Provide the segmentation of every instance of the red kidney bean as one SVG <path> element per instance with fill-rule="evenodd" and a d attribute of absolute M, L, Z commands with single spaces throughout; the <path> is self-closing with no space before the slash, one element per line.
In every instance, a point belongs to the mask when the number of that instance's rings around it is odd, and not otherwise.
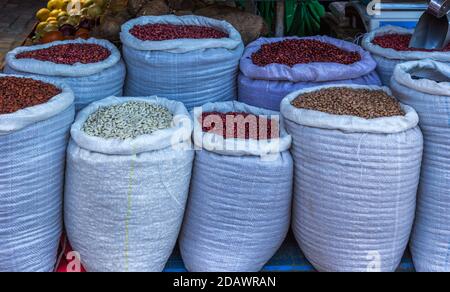
<path fill-rule="evenodd" d="M 279 126 L 278 121 L 261 116 L 257 116 L 243 112 L 229 112 L 225 113 L 217 112 L 206 112 L 202 114 L 201 120 L 203 132 L 212 133 L 219 135 L 226 139 L 230 138 L 264 140 L 279 138 Z M 232 127 L 228 127 L 232 124 Z"/>
<path fill-rule="evenodd" d="M 16 55 L 16 59 L 34 59 L 42 61 L 47 61 L 59 64 L 72 65 L 76 63 L 88 64 L 102 61 L 108 58 L 112 53 L 105 47 L 95 44 L 84 44 L 74 43 L 72 44 L 68 44 L 56 45 L 48 48 L 24 52 Z"/>
<path fill-rule="evenodd" d="M 446 52 L 450 51 L 450 44 L 446 46 L 443 50 L 430 50 L 414 48 L 410 48 L 409 45 L 412 35 L 410 34 L 388 34 L 384 35 L 375 37 L 372 43 L 379 46 L 383 48 L 390 48 L 399 51 L 441 51 Z"/>
<path fill-rule="evenodd" d="M 158 41 L 178 39 L 202 39 L 211 38 L 215 39 L 224 38 L 228 38 L 228 34 L 214 28 L 202 26 L 185 25 L 157 24 L 149 24 L 145 25 L 135 25 L 130 31 L 131 34 L 137 38 L 144 41 Z"/>
<path fill-rule="evenodd" d="M 254 64 L 262 67 L 274 63 L 287 65 L 291 67 L 297 64 L 304 64 L 316 62 L 324 62 L 346 64 L 352 64 L 361 60 L 361 57 L 358 52 L 349 52 L 330 44 L 315 40 L 306 40 L 291 39 L 262 45 L 259 51 L 258 51 L 252 55 L 252 60 Z"/>
<path fill-rule="evenodd" d="M 61 90 L 55 86 L 44 82 L 28 78 L 8 77 L 0 77 L 0 114 L 5 114 L 12 113 L 25 108 L 45 103 L 55 96 L 61 93 Z"/>

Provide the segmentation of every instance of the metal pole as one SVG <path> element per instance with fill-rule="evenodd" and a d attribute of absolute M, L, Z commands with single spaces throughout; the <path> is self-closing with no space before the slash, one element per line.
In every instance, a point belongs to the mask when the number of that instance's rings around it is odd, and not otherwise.
<path fill-rule="evenodd" d="M 284 36 L 284 28 L 285 8 L 285 1 L 283 0 L 278 0 L 276 4 L 276 23 L 275 34 L 277 37 L 281 37 Z"/>

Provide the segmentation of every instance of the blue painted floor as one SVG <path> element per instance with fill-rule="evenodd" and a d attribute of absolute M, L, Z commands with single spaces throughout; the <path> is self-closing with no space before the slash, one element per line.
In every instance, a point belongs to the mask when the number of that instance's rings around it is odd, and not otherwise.
<path fill-rule="evenodd" d="M 315 270 L 302 253 L 292 235 L 290 234 L 280 249 L 276 254 L 266 265 L 262 270 L 266 272 L 315 272 Z M 185 268 L 178 249 L 176 248 L 165 269 L 166 272 L 186 272 Z M 408 251 L 404 257 L 397 271 L 400 272 L 414 272 L 414 267 Z"/>

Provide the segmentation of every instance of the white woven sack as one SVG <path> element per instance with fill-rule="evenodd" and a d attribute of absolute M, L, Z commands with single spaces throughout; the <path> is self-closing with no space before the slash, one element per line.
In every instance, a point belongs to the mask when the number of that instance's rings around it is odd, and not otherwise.
<path fill-rule="evenodd" d="M 369 120 L 352 116 L 341 116 L 310 110 L 296 108 L 290 103 L 298 96 L 304 93 L 337 86 L 375 90 L 382 89 L 390 94 L 389 89 L 380 87 L 345 85 L 331 85 L 294 92 L 282 100 L 281 111 L 289 133 L 293 136 L 293 146 L 291 150 L 295 164 L 293 218 L 293 230 L 300 247 L 308 259 L 318 271 L 394 271 L 400 262 L 408 241 L 413 222 L 422 153 L 422 134 L 417 126 L 418 116 L 412 108 L 405 105 L 401 106 L 407 115 Z"/>
<path fill-rule="evenodd" d="M 415 108 L 420 117 L 420 126 L 424 136 L 424 152 L 415 224 L 410 245 L 414 263 L 416 270 L 420 272 L 443 271 L 450 272 L 450 256 L 448 251 L 450 247 L 450 141 L 450 65 L 429 60 L 403 63 L 395 68 L 391 86 L 394 93 L 402 102 Z"/>
<path fill-rule="evenodd" d="M 80 112 L 71 130 L 72 137 L 68 150 L 65 196 L 65 222 L 69 240 L 74 250 L 79 252 L 82 264 L 89 271 L 162 271 L 175 245 L 183 218 L 188 192 L 194 154 L 190 147 L 192 128 L 188 112 L 181 103 L 155 97 L 145 98 L 123 98 L 111 97 L 92 104 Z M 142 135 L 132 140 L 106 139 L 87 135 L 82 131 L 82 127 L 87 118 L 100 107 L 123 103 L 128 101 L 147 101 L 167 107 L 174 115 L 173 127 L 157 131 L 150 135 Z"/>
<path fill-rule="evenodd" d="M 69 130 L 74 118 L 74 94 L 66 85 L 56 84 L 44 78 L 32 78 L 53 84 L 60 88 L 62 92 L 45 103 L 20 110 L 13 113 L 0 115 L 0 268 L 0 272 L 50 272 L 54 269 L 62 227 L 62 202 L 63 194 L 65 154 L 69 136 Z M 24 76 L 0 74 L 0 78 L 7 76 L 23 77 Z"/>
<path fill-rule="evenodd" d="M 194 141 L 199 150 L 196 154 L 188 206 L 180 239 L 180 248 L 184 263 L 187 269 L 194 272 L 205 271 L 252 272 L 261 270 L 279 248 L 284 240 L 290 225 L 293 167 L 292 159 L 289 150 L 291 143 L 291 138 L 284 129 L 283 123 L 280 127 L 280 138 L 268 143 L 261 141 L 260 146 L 256 140 L 225 139 L 221 136 L 210 133 L 203 133 L 199 119 L 201 113 L 194 111 Z M 205 112 L 247 112 L 259 115 L 278 117 L 278 113 L 257 108 L 236 102 L 209 103 L 201 108 Z"/>

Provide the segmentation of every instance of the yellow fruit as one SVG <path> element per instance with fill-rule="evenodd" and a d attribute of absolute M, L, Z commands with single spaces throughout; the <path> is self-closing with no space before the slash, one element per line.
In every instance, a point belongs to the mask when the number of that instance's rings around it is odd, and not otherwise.
<path fill-rule="evenodd" d="M 63 0 L 50 0 L 47 5 L 47 8 L 52 11 L 53 10 L 58 10 L 63 8 L 64 4 Z"/>
<path fill-rule="evenodd" d="M 67 23 L 71 24 L 73 26 L 78 26 L 78 25 L 80 22 L 81 17 L 76 15 L 75 15 L 68 17 Z"/>
<path fill-rule="evenodd" d="M 42 33 L 44 29 L 47 25 L 48 23 L 44 21 L 45 22 L 40 22 L 36 27 L 36 32 L 38 33 Z"/>
<path fill-rule="evenodd" d="M 52 10 L 49 15 L 49 17 L 57 17 L 59 13 L 63 12 L 59 9 L 56 10 Z"/>
<path fill-rule="evenodd" d="M 42 22 L 46 20 L 49 16 L 50 12 L 51 11 L 46 8 L 43 8 L 39 10 L 36 14 L 37 19 Z"/>
<path fill-rule="evenodd" d="M 57 15 L 57 19 L 60 19 L 62 17 L 69 17 L 69 14 L 67 12 L 63 11 L 62 11 Z"/>
<path fill-rule="evenodd" d="M 46 19 L 47 22 L 56 21 L 57 21 L 57 18 L 55 17 L 50 17 Z"/>
<path fill-rule="evenodd" d="M 61 16 L 63 17 L 59 17 L 58 20 L 58 25 L 61 26 L 66 23 L 67 23 L 69 17 L 67 16 Z"/>
<path fill-rule="evenodd" d="M 63 3 L 63 8 L 61 9 L 66 10 L 67 10 L 68 5 L 70 4 L 72 0 L 64 0 Z"/>
<path fill-rule="evenodd" d="M 57 23 L 56 24 L 52 23 L 50 23 L 42 30 L 45 32 L 58 31 L 59 27 Z"/>

